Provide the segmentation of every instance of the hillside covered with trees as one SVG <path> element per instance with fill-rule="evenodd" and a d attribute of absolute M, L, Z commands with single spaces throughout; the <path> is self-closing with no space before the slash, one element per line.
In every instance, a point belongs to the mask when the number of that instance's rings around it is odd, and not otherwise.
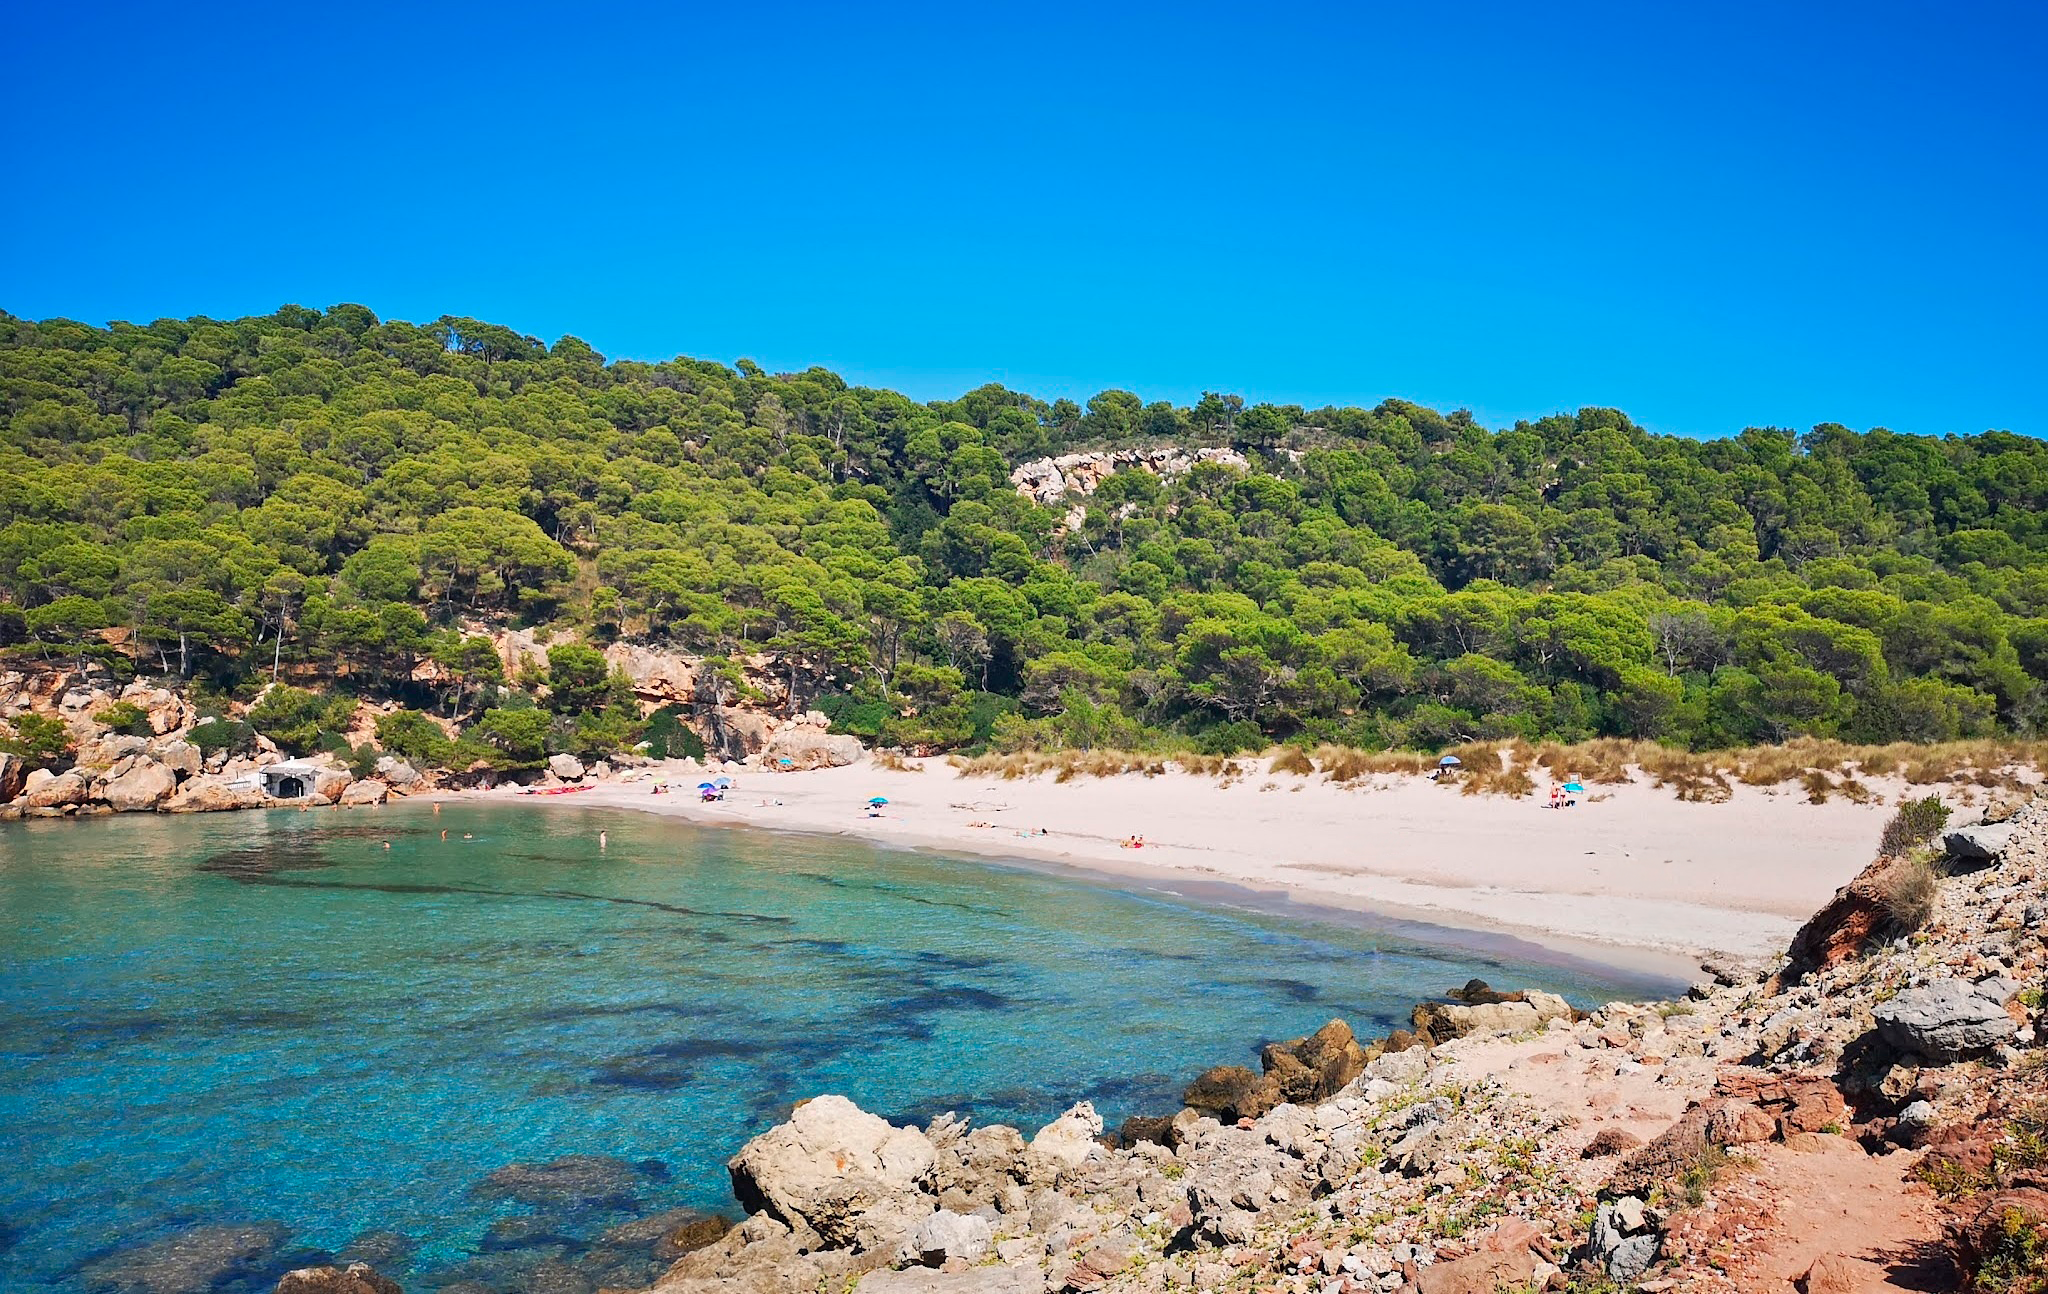
<path fill-rule="evenodd" d="M 0 318 L 0 652 L 184 676 L 201 695 L 249 697 L 278 670 L 333 696 L 369 695 L 586 750 L 640 739 L 640 720 L 585 653 L 563 653 L 544 719 L 474 630 L 491 623 L 565 627 L 589 644 L 629 637 L 707 655 L 715 667 L 753 657 L 846 730 L 889 743 L 941 748 L 1192 747 L 1220 753 L 1291 740 L 1431 749 L 1476 738 L 1633 736 L 1704 749 L 1816 734 L 1872 743 L 2035 731 L 2048 717 L 2048 446 L 2007 432 L 1937 439 L 1830 426 L 1701 440 L 1647 434 L 1614 409 L 1587 409 L 1497 431 L 1405 402 L 1311 410 L 1210 395 L 1188 408 L 1107 390 L 1080 406 L 989 386 L 927 405 L 816 369 L 783 375 L 699 360 L 612 363 L 572 336 L 552 344 L 466 318 L 416 326 L 343 305 L 236 320 L 162 320 L 146 326 Z M 1078 448 L 1235 445 L 1254 469 L 1206 463 L 1170 480 L 1128 469 L 1104 481 L 1076 530 L 1011 485 L 1019 462 Z"/>

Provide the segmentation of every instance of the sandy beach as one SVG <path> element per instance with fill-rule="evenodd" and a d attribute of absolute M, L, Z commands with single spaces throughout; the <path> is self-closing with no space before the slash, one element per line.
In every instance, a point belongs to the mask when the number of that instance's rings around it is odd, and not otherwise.
<path fill-rule="evenodd" d="M 1159 884 L 1223 882 L 1291 901 L 1513 935 L 1556 950 L 1670 974 L 1702 953 L 1762 954 L 1781 950 L 1797 926 L 1867 862 L 1899 788 L 1860 806 L 1839 798 L 1813 806 L 1799 787 L 1737 787 L 1733 799 L 1721 804 L 1686 803 L 1648 784 L 1593 786 L 1577 808 L 1553 810 L 1539 797 L 1467 796 L 1419 778 L 1388 776 L 1346 787 L 1314 777 L 1257 774 L 1231 784 L 1181 773 L 1053 780 L 964 777 L 938 759 L 916 771 L 889 771 L 868 764 L 805 772 L 741 771 L 723 802 L 704 804 L 690 790 L 703 775 L 679 764 L 661 772 L 677 789 L 654 796 L 649 782 L 611 782 L 571 796 L 522 798 L 520 802 L 634 809 L 703 823 L 840 834 L 884 844 L 1052 863 Z M 516 794 L 507 788 L 463 798 L 495 800 Z M 875 795 L 889 801 L 876 817 L 863 807 Z M 1143 836 L 1141 850 L 1122 843 Z"/>

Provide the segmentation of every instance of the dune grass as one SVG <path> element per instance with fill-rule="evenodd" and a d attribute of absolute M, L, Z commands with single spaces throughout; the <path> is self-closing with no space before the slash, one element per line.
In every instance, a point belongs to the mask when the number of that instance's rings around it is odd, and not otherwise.
<path fill-rule="evenodd" d="M 1437 768 L 1443 753 L 1459 759 L 1446 780 L 1466 795 L 1529 796 L 1553 782 L 1577 781 L 1590 786 L 1611 786 L 1644 780 L 1684 801 L 1710 803 L 1730 800 L 1736 787 L 1796 787 L 1814 804 L 1838 797 L 1864 804 L 1877 796 L 1865 779 L 1894 777 L 1916 787 L 2022 788 L 2048 764 L 2048 742 L 1990 739 L 1923 745 L 1858 746 L 1830 739 L 1798 738 L 1783 744 L 1695 753 L 1641 740 L 1605 738 L 1570 745 L 1518 739 L 1468 743 L 1438 754 L 1408 750 L 1370 751 L 1336 745 L 1278 747 L 1260 757 L 1101 750 L 1031 751 L 950 758 L 958 776 L 1012 780 L 1050 776 L 1058 782 L 1134 773 L 1155 777 L 1173 770 L 1231 782 L 1255 772 L 1261 759 L 1268 774 L 1314 777 L 1349 787 L 1379 776 L 1422 776 Z"/>

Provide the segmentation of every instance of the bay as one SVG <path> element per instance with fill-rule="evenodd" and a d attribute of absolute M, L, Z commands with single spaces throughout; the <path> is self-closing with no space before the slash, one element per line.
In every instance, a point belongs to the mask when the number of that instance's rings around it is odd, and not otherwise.
<path fill-rule="evenodd" d="M 0 1135 L 0 1286 L 59 1294 L 103 1288 L 127 1251 L 222 1223 L 276 1227 L 278 1244 L 210 1279 L 217 1290 L 266 1289 L 283 1266 L 341 1252 L 367 1256 L 414 1291 L 472 1278 L 515 1289 L 537 1262 L 578 1263 L 608 1227 L 673 1206 L 732 1210 L 723 1160 L 805 1097 L 835 1091 L 896 1122 L 923 1122 L 942 1110 L 1033 1129 L 1076 1100 L 1092 1099 L 1112 1125 L 1128 1114 L 1171 1112 L 1186 1081 L 1212 1063 L 1256 1064 L 1256 1046 L 1342 1017 L 1367 1036 L 1404 1024 L 1411 1005 L 1478 975 L 1499 986 L 1552 988 L 1580 1004 L 1670 990 L 1671 985 L 1412 926 L 1294 916 L 1007 866 L 811 837 L 700 828 L 653 816 L 549 806 L 457 806 L 140 818 L 0 825 Z M 610 1157 L 619 1189 L 582 1207 L 508 1199 L 484 1186 L 493 1171 L 575 1155 Z"/>

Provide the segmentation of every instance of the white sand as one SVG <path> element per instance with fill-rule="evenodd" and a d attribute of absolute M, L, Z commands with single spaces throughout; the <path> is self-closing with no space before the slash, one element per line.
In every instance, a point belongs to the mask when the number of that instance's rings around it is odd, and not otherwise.
<path fill-rule="evenodd" d="M 1751 955 L 1781 950 L 1797 926 L 1868 861 L 1897 790 L 1863 806 L 1838 799 L 1817 807 L 1793 784 L 1774 790 L 1740 787 L 1727 804 L 1689 804 L 1649 785 L 1593 786 L 1578 808 L 1550 811 L 1543 800 L 1472 796 L 1413 777 L 1384 777 L 1352 789 L 1289 774 L 1255 776 L 1232 785 L 1184 774 L 1008 781 L 962 777 L 935 759 L 920 772 L 888 772 L 867 764 L 810 772 L 741 772 L 723 804 L 700 804 L 690 789 L 704 776 L 677 763 L 666 772 L 675 793 L 652 796 L 647 783 L 611 783 L 589 792 L 520 802 L 632 808 L 701 822 L 842 834 L 883 843 L 1062 864 L 1172 885 L 1175 878 L 1227 882 L 1302 902 L 1511 934 L 1617 964 L 1682 974 L 1676 959 L 1711 951 Z M 876 794 L 890 801 L 880 818 L 868 817 L 862 804 Z M 1145 837 L 1141 851 L 1119 846 L 1132 834 Z M 512 796 L 503 790 L 475 796 L 489 801 Z"/>

